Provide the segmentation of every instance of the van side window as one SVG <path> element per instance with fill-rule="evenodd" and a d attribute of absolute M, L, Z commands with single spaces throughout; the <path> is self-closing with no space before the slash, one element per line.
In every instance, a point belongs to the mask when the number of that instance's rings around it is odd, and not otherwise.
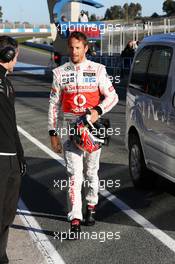
<path fill-rule="evenodd" d="M 148 71 L 147 82 L 147 93 L 151 95 L 156 97 L 160 97 L 164 94 L 165 90 L 166 90 L 168 77 L 170 64 L 171 63 L 172 53 L 173 51 L 171 47 L 157 46 L 155 46 L 153 51 L 149 65 Z"/>
<path fill-rule="evenodd" d="M 146 78 L 148 65 L 152 51 L 152 47 L 150 46 L 143 48 L 138 54 L 135 59 L 133 67 L 131 79 L 130 84 L 133 88 L 143 91 L 144 91 Z"/>

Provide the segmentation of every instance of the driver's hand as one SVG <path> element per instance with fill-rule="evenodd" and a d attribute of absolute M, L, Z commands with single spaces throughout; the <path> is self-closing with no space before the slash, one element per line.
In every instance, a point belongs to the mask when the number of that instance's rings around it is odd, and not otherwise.
<path fill-rule="evenodd" d="M 54 152 L 57 153 L 62 153 L 62 145 L 60 137 L 56 136 L 50 136 L 51 144 L 51 146 Z"/>
<path fill-rule="evenodd" d="M 95 123 L 99 118 L 98 112 L 94 109 L 89 109 L 90 113 L 91 111 L 90 119 L 92 123 Z"/>

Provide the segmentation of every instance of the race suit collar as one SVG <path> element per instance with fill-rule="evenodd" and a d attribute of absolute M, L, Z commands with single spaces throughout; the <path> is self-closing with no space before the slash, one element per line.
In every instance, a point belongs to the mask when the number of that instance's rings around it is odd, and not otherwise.
<path fill-rule="evenodd" d="M 70 60 L 70 63 L 72 67 L 74 67 L 75 70 L 78 66 L 80 68 L 83 64 L 83 66 L 87 64 L 88 62 L 87 57 L 83 62 L 75 64 Z"/>

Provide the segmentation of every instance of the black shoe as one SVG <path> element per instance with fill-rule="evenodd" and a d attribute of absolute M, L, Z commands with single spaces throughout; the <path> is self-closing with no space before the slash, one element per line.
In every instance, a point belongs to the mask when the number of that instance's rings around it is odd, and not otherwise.
<path fill-rule="evenodd" d="M 0 264 L 4 264 L 9 263 L 9 260 L 6 253 L 4 256 L 0 258 Z"/>
<path fill-rule="evenodd" d="M 73 219 L 71 222 L 71 226 L 69 235 L 69 239 L 72 240 L 76 240 L 80 239 L 81 228 L 80 224 L 80 220 L 78 219 Z"/>
<path fill-rule="evenodd" d="M 87 206 L 87 210 L 85 220 L 85 225 L 90 226 L 95 225 L 95 216 L 96 210 L 95 212 L 95 207 L 93 208 L 91 208 Z"/>

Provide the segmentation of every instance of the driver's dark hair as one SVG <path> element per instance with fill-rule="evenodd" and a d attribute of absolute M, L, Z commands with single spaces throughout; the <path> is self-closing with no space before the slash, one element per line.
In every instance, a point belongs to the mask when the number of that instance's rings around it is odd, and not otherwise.
<path fill-rule="evenodd" d="M 11 47 L 15 49 L 16 50 L 18 46 L 18 44 L 17 40 L 11 37 L 6 35 L 2 35 L 1 37 L 0 35 L 0 50 L 2 50 L 7 47 Z"/>
<path fill-rule="evenodd" d="M 84 33 L 77 31 L 73 31 L 75 32 L 72 32 L 68 38 L 68 45 L 69 43 L 72 38 L 76 38 L 78 40 L 83 42 L 85 47 L 86 46 L 88 45 L 88 41 L 87 37 Z"/>

